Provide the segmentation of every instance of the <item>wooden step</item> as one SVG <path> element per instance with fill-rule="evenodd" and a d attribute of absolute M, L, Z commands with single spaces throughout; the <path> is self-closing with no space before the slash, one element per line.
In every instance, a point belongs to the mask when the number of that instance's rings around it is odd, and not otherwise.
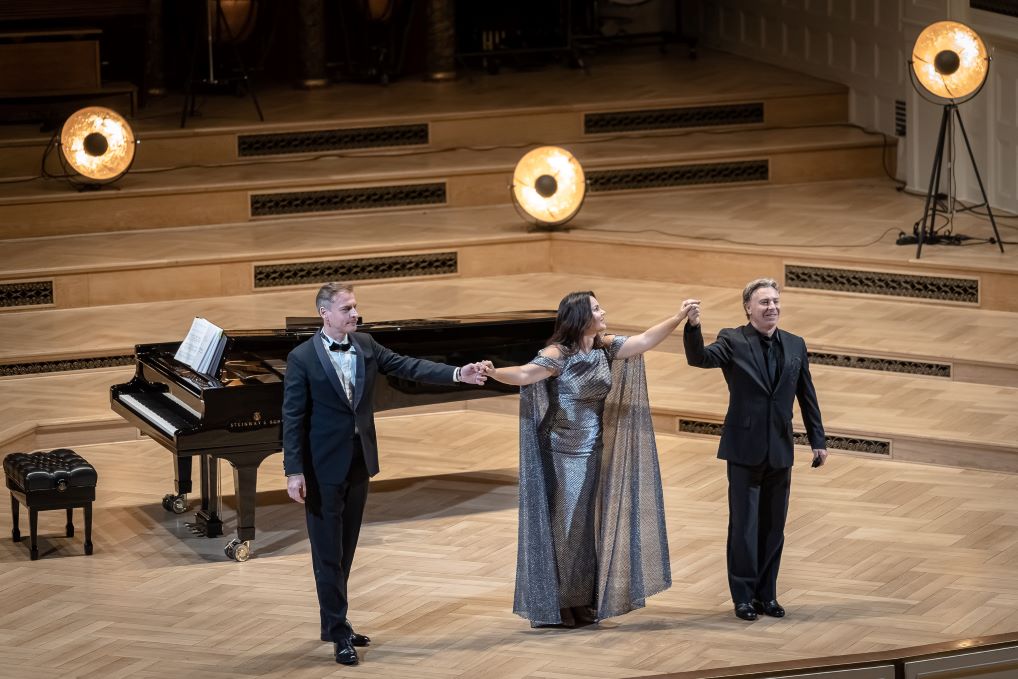
<path fill-rule="evenodd" d="M 913 260 L 914 248 L 894 246 L 894 234 L 922 208 L 922 199 L 897 193 L 889 181 L 858 180 L 807 185 L 763 186 L 591 198 L 566 233 L 533 234 L 510 206 L 278 220 L 211 227 L 8 240 L 0 261 L 0 310 L 60 308 L 245 294 L 346 277 L 365 281 L 391 277 L 451 275 L 450 257 L 455 257 L 454 276 L 554 272 L 741 288 L 748 275 L 768 275 L 802 289 L 826 289 L 829 293 L 865 299 L 894 299 L 932 306 L 947 305 L 1018 311 L 1018 249 L 1010 248 L 1002 255 L 991 245 L 961 248 L 927 247 L 922 260 Z M 989 224 L 970 216 L 957 216 L 955 229 L 978 236 L 989 232 Z"/>
<path fill-rule="evenodd" d="M 1018 472 L 1018 387 L 1004 387 L 818 366 L 812 368 L 831 453 L 1012 472 Z M 5 424 L 0 430 L 0 451 L 115 439 L 119 436 L 134 437 L 109 411 L 109 385 L 126 382 L 133 372 L 130 367 L 4 379 L 0 405 L 6 414 Z M 691 368 L 679 354 L 656 351 L 647 355 L 648 380 L 655 431 L 716 439 L 728 405 L 728 394 L 721 372 Z M 515 413 L 514 397 L 473 402 L 468 407 L 483 412 Z M 798 434 L 804 430 L 796 408 L 793 427 Z"/>
<path fill-rule="evenodd" d="M 788 289 L 783 293 L 784 327 L 805 337 L 817 365 L 842 366 L 849 374 L 858 372 L 909 375 L 937 382 L 952 381 L 1018 387 L 1018 316 L 1012 313 L 963 308 L 934 308 L 902 302 L 849 298 Z M 0 327 L 0 374 L 15 374 L 75 370 L 123 364 L 135 344 L 180 340 L 197 314 L 229 329 L 282 327 L 286 316 L 313 315 L 314 285 L 295 290 L 251 295 L 6 314 Z M 705 334 L 712 337 L 720 327 L 735 327 L 744 323 L 739 289 L 561 274 L 540 273 L 493 277 L 468 277 L 358 285 L 357 291 L 362 313 L 367 321 L 389 320 L 536 308 L 555 309 L 561 296 L 574 289 L 593 289 L 608 312 L 610 325 L 622 332 L 640 332 L 675 310 L 683 298 L 691 297 L 703 300 Z M 679 353 L 679 336 L 661 346 L 662 350 Z"/>
<path fill-rule="evenodd" d="M 111 189 L 81 193 L 58 180 L 0 184 L 0 239 L 230 223 L 265 218 L 428 207 L 432 208 L 508 204 L 510 176 L 522 152 L 514 147 L 482 152 L 463 150 L 318 158 L 298 161 L 270 161 L 260 164 L 131 173 Z M 592 195 L 709 185 L 774 184 L 878 176 L 884 173 L 884 139 L 847 126 L 825 126 L 797 129 L 762 130 L 581 142 L 569 146 L 585 168 Z"/>
<path fill-rule="evenodd" d="M 694 63 L 658 54 L 617 55 L 596 64 L 588 75 L 558 69 L 467 78 L 443 84 L 401 80 L 385 88 L 344 83 L 313 91 L 268 87 L 258 93 L 267 120 L 263 124 L 253 120 L 250 101 L 211 97 L 205 101 L 205 116 L 188 119 L 187 129 L 179 129 L 180 99 L 152 100 L 132 124 L 140 143 L 134 170 L 231 163 L 275 157 L 341 154 L 364 148 L 401 148 L 436 149 L 575 143 L 587 138 L 664 133 L 684 130 L 772 127 L 841 123 L 848 119 L 848 89 L 841 85 L 739 57 L 708 51 Z M 49 137 L 30 127 L 0 129 L 0 178 L 36 176 Z M 681 68 L 682 78 L 676 82 L 675 72 Z"/>

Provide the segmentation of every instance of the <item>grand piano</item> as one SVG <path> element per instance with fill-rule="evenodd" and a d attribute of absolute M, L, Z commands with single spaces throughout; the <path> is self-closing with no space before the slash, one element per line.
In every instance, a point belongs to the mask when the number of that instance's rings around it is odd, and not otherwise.
<path fill-rule="evenodd" d="M 208 537 L 222 536 L 221 501 L 218 491 L 218 459 L 226 460 L 233 468 L 237 513 L 236 537 L 226 543 L 225 555 L 240 562 L 250 558 L 255 531 L 256 484 L 258 467 L 264 459 L 282 449 L 282 397 L 287 354 L 321 328 L 320 317 L 288 318 L 285 329 L 229 331 L 223 358 L 211 375 L 199 374 L 173 358 L 180 342 L 136 345 L 136 374 L 130 382 L 111 386 L 111 408 L 174 455 L 175 492 L 163 497 L 163 507 L 180 515 L 188 510 L 187 495 L 192 492 L 192 462 L 199 458 L 201 503 L 192 528 Z M 397 353 L 457 365 L 488 358 L 498 365 L 525 363 L 533 357 L 553 331 L 555 315 L 551 310 L 514 312 L 363 324 L 358 328 Z M 512 394 L 518 388 L 491 381 L 482 387 L 470 385 L 430 385 L 387 376 L 375 386 L 375 411 Z"/>

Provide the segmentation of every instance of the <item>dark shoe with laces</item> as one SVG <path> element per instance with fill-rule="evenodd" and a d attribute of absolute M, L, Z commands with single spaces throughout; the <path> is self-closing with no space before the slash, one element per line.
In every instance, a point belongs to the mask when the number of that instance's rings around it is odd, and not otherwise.
<path fill-rule="evenodd" d="M 335 642 L 334 646 L 335 654 L 335 660 L 337 663 L 349 666 L 357 665 L 359 662 L 359 658 L 351 640 L 346 638 L 346 640 Z"/>
<path fill-rule="evenodd" d="M 365 647 L 369 646 L 371 641 L 370 637 L 355 632 L 351 632 L 351 642 L 354 647 Z"/>
<path fill-rule="evenodd" d="M 746 621 L 755 621 L 758 617 L 757 613 L 754 609 L 754 606 L 750 603 L 735 603 L 735 616 Z"/>
<path fill-rule="evenodd" d="M 785 616 L 785 611 L 781 605 L 775 600 L 763 602 L 754 599 L 753 604 L 753 608 L 758 614 L 761 613 L 770 617 L 781 618 Z"/>

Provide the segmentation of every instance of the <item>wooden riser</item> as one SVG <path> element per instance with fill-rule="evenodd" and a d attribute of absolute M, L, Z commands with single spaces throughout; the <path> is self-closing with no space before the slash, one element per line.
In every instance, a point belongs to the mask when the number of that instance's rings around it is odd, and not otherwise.
<path fill-rule="evenodd" d="M 823 125 L 842 123 L 847 120 L 847 92 L 839 91 L 796 96 L 752 98 L 763 105 L 763 122 L 744 125 L 681 127 L 669 129 L 586 133 L 584 127 L 585 115 L 605 112 L 646 111 L 650 112 L 695 106 L 737 104 L 743 101 L 690 102 L 682 99 L 656 100 L 644 103 L 629 101 L 597 105 L 561 105 L 550 107 L 390 117 L 383 114 L 369 119 L 281 123 L 194 129 L 136 129 L 138 144 L 132 172 L 190 166 L 213 166 L 236 163 L 258 163 L 266 160 L 353 153 L 357 150 L 295 150 L 289 154 L 243 155 L 239 154 L 239 140 L 250 135 L 301 133 L 411 125 L 427 125 L 426 143 L 420 145 L 378 147 L 398 152 L 476 147 L 481 148 L 534 146 L 544 144 L 569 145 L 606 137 L 636 137 L 694 132 L 698 129 L 715 132 L 728 129 Z M 0 142 L 0 179 L 37 176 L 50 139 L 49 135 Z M 54 149 L 45 166 L 50 173 L 57 175 L 63 171 Z"/>
<path fill-rule="evenodd" d="M 475 235 L 454 235 L 444 223 L 411 215 L 394 216 L 390 226 L 376 216 L 358 228 L 358 235 L 351 235 L 349 244 L 324 245 L 349 222 L 308 222 L 305 234 L 300 221 L 279 223 L 247 233 L 234 227 L 226 228 L 216 251 L 188 245 L 189 230 L 163 234 L 132 234 L 131 240 L 96 236 L 92 254 L 74 255 L 74 239 L 68 240 L 59 265 L 45 255 L 34 272 L 19 267 L 0 274 L 0 286 L 38 280 L 52 286 L 52 302 L 32 309 L 63 309 L 140 302 L 245 295 L 255 292 L 255 268 L 264 265 L 360 260 L 434 252 L 455 252 L 459 277 L 551 272 L 563 274 L 600 275 L 615 279 L 740 288 L 749 275 L 771 277 L 805 291 L 816 283 L 787 281 L 789 272 L 806 268 L 858 274 L 862 281 L 858 287 L 823 291 L 833 298 L 893 300 L 921 305 L 962 307 L 1018 312 L 1018 270 L 988 269 L 965 259 L 950 263 L 933 255 L 921 261 L 902 261 L 833 248 L 798 249 L 788 252 L 744 246 L 671 241 L 654 243 L 581 229 L 567 233 L 527 233 L 511 212 L 504 210 L 483 224 L 487 212 L 461 212 L 455 216 L 468 228 L 476 224 Z M 959 280 L 973 286 L 972 298 L 962 301 L 879 293 L 882 288 L 865 284 L 870 276 L 931 278 L 948 283 Z M 32 257 L 32 249 L 59 245 L 54 241 L 12 242 L 27 263 Z M 318 232 L 321 247 L 300 251 L 296 235 L 292 241 L 283 235 L 301 230 L 301 239 Z M 401 242 L 386 243 L 378 233 L 372 244 L 370 229 L 406 229 Z M 263 234 L 281 250 L 273 256 L 267 240 L 247 249 L 256 234 Z M 107 260 L 102 248 L 124 248 L 122 255 Z M 0 314 L 26 311 L 26 307 L 6 306 Z M 597 210 L 598 200 L 592 198 L 589 210 Z"/>
<path fill-rule="evenodd" d="M 806 264 L 813 267 L 894 275 L 941 277 L 948 279 L 974 280 L 978 282 L 978 293 L 975 300 L 969 302 L 914 298 L 863 292 L 831 291 L 833 297 L 910 300 L 919 303 L 976 307 L 987 310 L 1018 312 L 1018 301 L 1013 294 L 1018 288 L 1018 271 L 974 271 L 967 267 L 950 267 L 912 263 L 908 266 L 863 259 L 838 252 L 836 247 L 829 255 L 812 253 L 808 256 L 745 250 L 703 248 L 699 246 L 630 244 L 623 242 L 592 242 L 580 236 L 566 235 L 555 238 L 550 254 L 556 273 L 579 273 L 601 275 L 612 278 L 675 282 L 681 284 L 699 284 L 737 288 L 745 284 L 747 277 L 767 277 L 786 282 L 788 268 Z"/>
<path fill-rule="evenodd" d="M 918 462 L 1018 473 L 1018 441 L 1012 434 L 1018 427 L 1018 413 L 1011 407 L 1018 396 L 1018 389 L 947 382 L 816 366 L 812 368 L 832 453 L 876 459 Z M 129 368 L 72 374 L 5 379 L 1 403 L 11 423 L 0 429 L 0 453 L 43 445 L 54 446 L 137 438 L 133 429 L 119 426 L 109 415 L 108 386 L 128 380 L 133 371 Z M 680 356 L 656 351 L 646 355 L 651 407 L 656 431 L 717 441 L 715 437 L 686 433 L 681 422 L 719 424 L 724 420 L 728 397 L 721 371 L 691 369 Z M 472 401 L 467 407 L 478 412 L 518 413 L 516 397 Z M 837 438 L 889 444 L 884 452 L 877 454 L 838 449 Z M 797 408 L 793 422 L 796 432 L 803 431 Z"/>
<path fill-rule="evenodd" d="M 806 338 L 816 365 L 843 366 L 846 374 L 909 375 L 923 384 L 968 383 L 1018 388 L 1018 327 L 1014 314 L 964 308 L 785 290 L 783 327 Z M 313 314 L 314 284 L 252 295 L 115 305 L 105 307 L 13 313 L 0 316 L 0 374 L 84 369 L 117 363 L 111 357 L 130 355 L 136 343 L 179 341 L 197 314 L 229 329 L 281 327 L 286 316 Z M 586 274 L 549 274 L 537 273 L 497 277 L 449 276 L 413 281 L 356 283 L 361 312 L 367 321 L 377 321 L 530 309 L 555 309 L 561 296 L 573 289 L 593 289 L 607 311 L 613 332 L 638 333 L 673 312 L 683 298 L 702 299 L 705 336 L 710 340 L 720 328 L 744 325 L 739 288 L 602 278 Z M 660 351 L 678 355 L 682 345 L 677 335 L 660 346 Z M 476 262 L 499 261 L 499 250 L 493 247 L 487 255 L 479 254 Z"/>
<path fill-rule="evenodd" d="M 21 185 L 0 186 L 0 240 L 6 239 L 234 223 L 252 220 L 252 196 L 272 196 L 297 192 L 359 189 L 369 195 L 393 186 L 443 185 L 444 194 L 419 206 L 432 208 L 501 205 L 510 203 L 509 187 L 518 152 L 512 150 L 477 158 L 465 150 L 427 158 L 377 158 L 326 165 L 283 163 L 251 169 L 235 168 L 127 177 L 122 184 L 92 193 L 69 192 L 59 183 L 51 182 L 42 187 L 16 188 Z M 798 138 L 788 131 L 773 134 L 741 132 L 729 138 L 700 140 L 697 147 L 687 151 L 683 140 L 656 141 L 648 139 L 595 144 L 574 149 L 588 173 L 718 164 L 719 168 L 746 160 L 767 161 L 768 167 L 763 180 L 751 183 L 777 185 L 802 182 L 882 176 L 885 150 L 879 140 L 854 131 L 833 127 L 829 136 L 815 132 Z M 591 196 L 647 191 L 676 191 L 683 187 L 673 185 L 647 189 L 625 189 L 593 192 Z M 336 214 L 407 210 L 407 204 L 379 205 L 376 209 L 336 210 Z M 292 217 L 328 214 L 311 207 L 287 214 Z M 731 180 L 705 178 L 698 188 L 717 182 L 727 186 Z"/>

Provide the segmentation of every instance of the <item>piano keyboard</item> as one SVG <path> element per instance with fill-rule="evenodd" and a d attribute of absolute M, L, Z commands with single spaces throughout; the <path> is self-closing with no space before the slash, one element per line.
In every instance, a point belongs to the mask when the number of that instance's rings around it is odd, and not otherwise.
<path fill-rule="evenodd" d="M 170 393 L 167 393 L 163 395 L 172 401 L 182 408 L 186 411 L 192 414 L 196 419 L 201 419 L 202 415 L 186 403 L 177 397 Z"/>
<path fill-rule="evenodd" d="M 178 431 L 193 427 L 193 422 L 189 421 L 186 417 L 174 409 L 174 403 L 184 405 L 177 399 L 168 394 L 158 393 L 139 393 L 135 394 L 121 394 L 118 400 L 123 403 L 151 424 L 159 429 L 172 439 Z M 185 405 L 184 408 L 193 413 L 194 411 Z"/>

